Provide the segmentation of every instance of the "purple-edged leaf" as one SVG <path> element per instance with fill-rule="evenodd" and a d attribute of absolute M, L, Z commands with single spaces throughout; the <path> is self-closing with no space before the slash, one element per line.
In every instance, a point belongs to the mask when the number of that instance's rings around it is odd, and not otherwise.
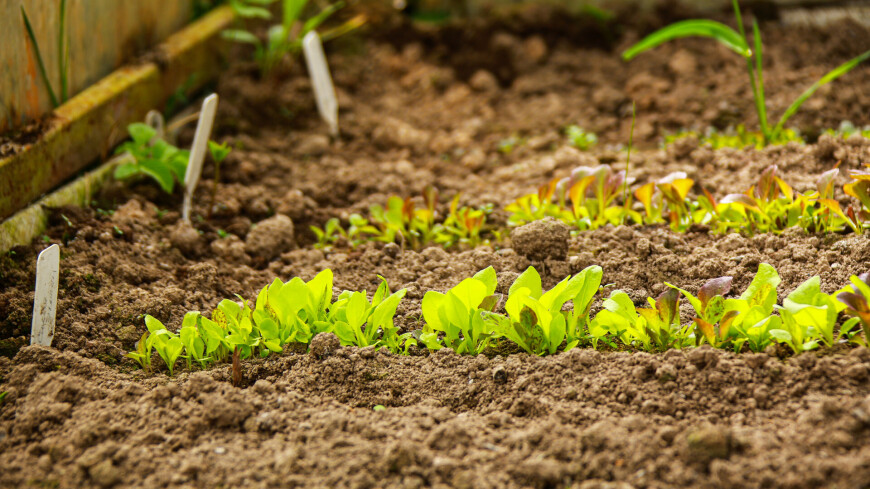
<path fill-rule="evenodd" d="M 848 306 L 849 308 L 857 313 L 870 312 L 870 307 L 868 307 L 867 299 L 862 295 L 858 293 L 848 292 L 843 292 L 837 295 L 837 299 Z"/>
<path fill-rule="evenodd" d="M 493 294 L 484 298 L 480 304 L 478 308 L 491 312 L 493 312 L 498 304 L 502 298 L 502 294 Z"/>
<path fill-rule="evenodd" d="M 679 313 L 679 303 L 680 293 L 677 289 L 669 288 L 659 295 L 656 301 L 656 305 L 660 316 L 665 325 L 671 325 Z"/>
<path fill-rule="evenodd" d="M 776 181 L 775 181 L 777 169 L 777 165 L 773 164 L 766 168 L 762 173 L 759 179 L 758 184 L 755 190 L 755 195 L 759 200 L 768 201 L 775 199 L 776 185 Z"/>
<path fill-rule="evenodd" d="M 714 278 L 705 283 L 698 291 L 698 298 L 701 302 L 704 309 L 706 309 L 708 303 L 711 298 L 727 294 L 731 288 L 733 278 L 729 275 L 724 277 Z"/>
<path fill-rule="evenodd" d="M 574 169 L 571 174 L 570 179 L 572 183 L 576 183 L 589 176 L 595 173 L 596 168 L 583 166 L 585 167 L 579 167 Z"/>
<path fill-rule="evenodd" d="M 870 181 L 870 171 L 866 170 L 848 170 L 848 174 L 852 179 L 862 181 Z"/>
<path fill-rule="evenodd" d="M 744 194 L 728 194 L 719 201 L 723 204 L 737 203 L 754 209 L 758 209 L 756 200 Z"/>
<path fill-rule="evenodd" d="M 866 272 L 859 275 L 858 274 L 858 279 L 860 280 L 869 286 L 870 286 L 870 272 Z"/>
<path fill-rule="evenodd" d="M 438 201 L 439 196 L 438 192 L 433 185 L 427 185 L 423 191 L 423 198 L 427 209 L 433 212 Z"/>
<path fill-rule="evenodd" d="M 678 171 L 679 172 L 674 172 L 667 175 L 656 181 L 657 184 L 669 184 L 681 179 L 687 179 L 687 175 L 686 172 Z"/>
<path fill-rule="evenodd" d="M 839 169 L 834 168 L 822 174 L 816 183 L 820 198 L 827 199 L 833 198 L 834 186 L 834 181 L 839 173 Z"/>

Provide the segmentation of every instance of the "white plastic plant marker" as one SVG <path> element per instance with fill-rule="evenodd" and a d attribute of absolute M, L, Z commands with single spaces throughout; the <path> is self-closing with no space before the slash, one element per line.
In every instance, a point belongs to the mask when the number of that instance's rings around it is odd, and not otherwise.
<path fill-rule="evenodd" d="M 207 144 L 209 140 L 216 112 L 218 102 L 218 98 L 217 94 L 210 94 L 203 102 L 191 150 L 188 164 L 185 175 L 185 191 L 182 212 L 182 217 L 184 221 L 190 222 L 190 211 L 192 204 L 192 198 L 200 177 L 203 163 L 207 149 Z"/>
<path fill-rule="evenodd" d="M 35 298 L 32 322 L 31 345 L 38 345 L 51 346 L 55 332 L 59 271 L 59 247 L 56 243 L 41 252 L 37 259 Z"/>
<path fill-rule="evenodd" d="M 321 116 L 328 125 L 332 137 L 338 137 L 338 105 L 332 80 L 320 38 L 316 31 L 311 30 L 303 39 L 303 50 L 314 91 L 318 110 Z"/>
<path fill-rule="evenodd" d="M 155 110 L 150 110 L 146 115 L 145 119 L 145 123 L 156 131 L 157 137 L 161 139 L 165 139 L 165 124 L 163 116 L 161 113 Z"/>

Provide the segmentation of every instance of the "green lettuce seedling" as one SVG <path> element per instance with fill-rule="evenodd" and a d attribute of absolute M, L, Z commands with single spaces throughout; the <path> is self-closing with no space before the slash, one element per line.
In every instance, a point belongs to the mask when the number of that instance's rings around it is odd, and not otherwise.
<path fill-rule="evenodd" d="M 797 353 L 818 347 L 819 341 L 829 347 L 839 342 L 840 338 L 848 335 L 855 322 L 850 325 L 845 325 L 835 332 L 838 314 L 844 308 L 843 304 L 838 304 L 833 296 L 821 292 L 820 276 L 814 276 L 800 285 L 784 299 L 782 306 L 776 306 L 783 321 L 783 330 L 772 330 L 771 334 L 779 341 L 786 343 Z"/>
<path fill-rule="evenodd" d="M 186 355 L 183 355 L 187 363 L 188 370 L 194 361 L 200 364 L 201 367 L 205 368 L 211 360 L 207 353 L 207 347 L 206 342 L 201 335 L 199 324 L 201 316 L 199 312 L 188 312 L 184 317 L 181 328 L 179 331 L 179 337 L 185 349 Z"/>
<path fill-rule="evenodd" d="M 599 141 L 595 133 L 586 131 L 582 128 L 576 125 L 571 125 L 565 128 L 565 133 L 571 145 L 576 148 L 582 151 L 587 151 Z"/>
<path fill-rule="evenodd" d="M 145 315 L 145 324 L 150 333 L 148 340 L 166 365 L 169 371 L 170 376 L 173 376 L 174 366 L 184 347 L 180 338 L 176 334 L 169 332 L 160 321 L 149 315 Z"/>
<path fill-rule="evenodd" d="M 375 348 L 385 347 L 395 354 L 406 350 L 414 341 L 409 342 L 411 334 L 398 335 L 398 330 L 393 321 L 398 305 L 407 292 L 404 288 L 392 294 L 385 278 L 381 277 L 381 283 L 369 303 L 365 291 L 359 292 L 344 291 L 335 303 L 330 306 L 330 319 L 334 324 L 334 332 L 344 346 L 356 346 L 360 347 L 375 346 Z"/>
<path fill-rule="evenodd" d="M 167 193 L 172 193 L 176 182 L 183 184 L 190 152 L 178 148 L 158 137 L 155 129 L 143 123 L 133 123 L 127 127 L 132 140 L 122 144 L 116 149 L 115 154 L 126 154 L 130 156 L 115 168 L 113 177 L 119 180 L 126 180 L 143 175 L 152 178 Z"/>
<path fill-rule="evenodd" d="M 572 299 L 573 307 L 570 315 L 566 317 L 566 344 L 565 351 L 570 350 L 589 337 L 588 331 L 589 327 L 589 316 L 592 304 L 600 289 L 603 271 L 600 266 L 594 265 L 586 268 L 576 275 L 573 279 L 581 284 Z"/>
<path fill-rule="evenodd" d="M 327 6 L 306 20 L 302 21 L 303 11 L 308 3 L 308 0 L 283 0 L 282 22 L 271 26 L 268 30 L 266 42 L 261 41 L 255 34 L 243 29 L 227 29 L 222 32 L 222 37 L 229 40 L 253 45 L 255 49 L 254 59 L 258 63 L 262 77 L 268 76 L 286 56 L 295 56 L 302 50 L 302 40 L 308 32 L 316 29 L 336 12 L 345 6 L 345 2 L 341 1 Z M 271 12 L 266 7 L 276 0 L 231 0 L 230 4 L 239 18 L 271 19 Z M 359 15 L 334 28 L 319 34 L 322 40 L 327 41 L 351 32 L 365 23 L 365 16 Z"/>
<path fill-rule="evenodd" d="M 495 322 L 490 315 L 502 297 L 494 292 L 498 283 L 493 267 L 489 267 L 464 280 L 444 294 L 434 291 L 429 291 L 423 296 L 422 311 L 426 323 L 418 338 L 429 350 L 438 350 L 444 347 L 448 347 L 461 354 L 478 354 L 487 347 L 494 332 Z"/>
<path fill-rule="evenodd" d="M 615 348 L 615 344 L 607 340 L 608 336 L 617 339 L 626 345 L 640 344 L 641 348 L 647 351 L 651 350 L 650 338 L 645 329 L 646 322 L 644 318 L 638 314 L 634 303 L 626 293 L 620 290 L 614 290 L 602 304 L 603 309 L 596 314 L 589 326 L 590 339 L 592 340 L 593 347 L 597 348 L 597 342 L 603 340 Z"/>
<path fill-rule="evenodd" d="M 508 338 L 529 353 L 539 355 L 554 354 L 562 344 L 567 341 L 565 350 L 573 348 L 580 342 L 582 332 L 586 322 L 591 301 L 600 285 L 601 269 L 597 267 L 591 267 L 572 277 L 567 277 L 547 292 L 543 292 L 540 276 L 534 267 L 530 267 L 515 280 L 511 286 L 505 307 L 508 317 L 502 319 L 499 334 Z M 573 312 L 562 311 L 563 304 L 571 300 L 575 301 Z"/>
<path fill-rule="evenodd" d="M 736 313 L 728 333 L 735 337 L 732 341 L 735 351 L 740 351 L 745 343 L 753 352 L 762 352 L 771 342 L 770 329 L 780 329 L 781 318 L 772 314 L 777 300 L 777 288 L 781 280 L 775 268 L 768 264 L 762 263 L 751 283 L 739 298 L 730 298 L 725 300 L 725 314 Z"/>
<path fill-rule="evenodd" d="M 145 331 L 136 345 L 136 351 L 128 352 L 125 356 L 134 360 L 137 361 L 143 370 L 150 372 L 151 368 L 151 357 L 153 349 L 151 342 L 149 340 L 149 332 Z"/>

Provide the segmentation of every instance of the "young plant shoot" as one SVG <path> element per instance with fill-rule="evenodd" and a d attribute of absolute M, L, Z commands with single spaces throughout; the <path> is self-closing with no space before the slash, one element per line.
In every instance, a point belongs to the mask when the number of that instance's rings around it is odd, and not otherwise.
<path fill-rule="evenodd" d="M 759 122 L 763 145 L 780 144 L 788 139 L 785 134 L 785 124 L 818 89 L 844 75 L 870 57 L 870 50 L 842 64 L 826 74 L 803 92 L 785 111 L 775 125 L 769 122 L 766 105 L 762 58 L 763 50 L 761 35 L 757 21 L 753 21 L 753 31 L 754 45 L 750 45 L 737 0 L 732 0 L 735 19 L 739 32 L 724 24 L 715 21 L 703 19 L 684 20 L 661 29 L 649 35 L 623 53 L 623 58 L 627 61 L 646 51 L 672 40 L 687 37 L 704 37 L 714 39 L 735 53 L 744 58 L 754 99 L 754 103 Z"/>

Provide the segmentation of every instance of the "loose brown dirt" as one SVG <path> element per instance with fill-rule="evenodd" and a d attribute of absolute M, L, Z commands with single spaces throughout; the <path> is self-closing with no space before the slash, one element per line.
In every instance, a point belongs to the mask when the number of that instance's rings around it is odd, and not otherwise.
<path fill-rule="evenodd" d="M 784 179 L 801 192 L 814 187 L 818 174 L 839 164 L 845 171 L 870 162 L 870 140 L 821 138 L 817 143 L 756 150 L 710 150 L 690 141 L 661 150 L 654 148 L 665 134 L 679 129 L 756 123 L 741 62 L 710 42 L 688 40 L 662 47 L 625 65 L 617 54 L 655 23 L 639 20 L 605 36 L 585 23 L 571 24 L 556 12 L 534 8 L 513 16 L 453 28 L 413 30 L 400 21 L 366 41 L 348 38 L 333 45 L 330 59 L 341 105 L 342 137 L 331 141 L 318 117 L 302 64 L 259 82 L 250 63 L 231 63 L 218 88 L 222 98 L 216 135 L 236 147 L 224 165 L 214 214 L 187 227 L 178 220 L 179 196 L 165 196 L 149 183 L 107 187 L 94 209 L 56 208 L 45 238 L 1 258 L 0 273 L 0 390 L 8 393 L 0 409 L 0 487 L 575 487 L 583 489 L 645 487 L 867 487 L 870 482 L 870 350 L 846 347 L 786 358 L 701 350 L 660 354 L 579 350 L 543 359 L 522 354 L 462 357 L 447 352 L 401 357 L 365 349 L 343 348 L 320 358 L 296 351 L 242 362 L 242 386 L 232 387 L 230 366 L 191 372 L 145 374 L 123 356 L 142 335 L 145 312 L 176 328 L 186 310 L 208 311 L 237 292 L 248 299 L 274 278 L 310 277 L 326 267 L 334 270 L 337 289 L 375 289 L 380 273 L 396 288 L 409 288 L 396 322 L 409 331 L 419 325 L 421 296 L 428 290 L 445 290 L 480 269 L 494 265 L 503 286 L 530 264 L 538 267 L 547 286 L 594 263 L 605 268 L 604 279 L 640 301 L 663 290 L 665 280 L 693 290 L 713 276 L 734 275 L 735 291 L 746 287 L 760 262 L 772 263 L 782 276 L 781 297 L 816 273 L 828 293 L 839 288 L 870 261 L 870 238 L 859 236 L 822 236 L 789 231 L 778 236 L 716 236 L 700 231 L 679 235 L 662 228 L 607 228 L 570 237 L 567 258 L 557 242 L 534 252 L 506 241 L 471 250 L 405 249 L 369 243 L 356 249 L 316 250 L 308 227 L 384 202 L 389 195 L 416 196 L 427 183 L 438 186 L 442 212 L 457 191 L 467 205 L 495 204 L 489 223 L 503 228 L 505 203 L 580 165 L 607 163 L 623 168 L 632 99 L 638 103 L 632 176 L 643 182 L 680 170 L 717 195 L 746 190 L 765 167 L 777 163 Z M 770 113 L 778 115 L 813 79 L 870 46 L 870 31 L 849 23 L 823 30 L 785 30 L 774 23 L 764 23 Z M 821 90 L 793 120 L 811 138 L 846 118 L 858 125 L 870 124 L 870 68 L 863 67 Z M 35 256 L 49 241 L 63 245 L 57 331 L 53 348 L 25 347 L 31 317 Z M 560 129 L 574 123 L 598 134 L 602 142 L 588 153 L 571 149 Z M 196 213 L 207 217 L 213 170 L 208 166 L 198 191 Z M 499 142 L 512 137 L 522 141 L 509 153 L 498 151 Z"/>

